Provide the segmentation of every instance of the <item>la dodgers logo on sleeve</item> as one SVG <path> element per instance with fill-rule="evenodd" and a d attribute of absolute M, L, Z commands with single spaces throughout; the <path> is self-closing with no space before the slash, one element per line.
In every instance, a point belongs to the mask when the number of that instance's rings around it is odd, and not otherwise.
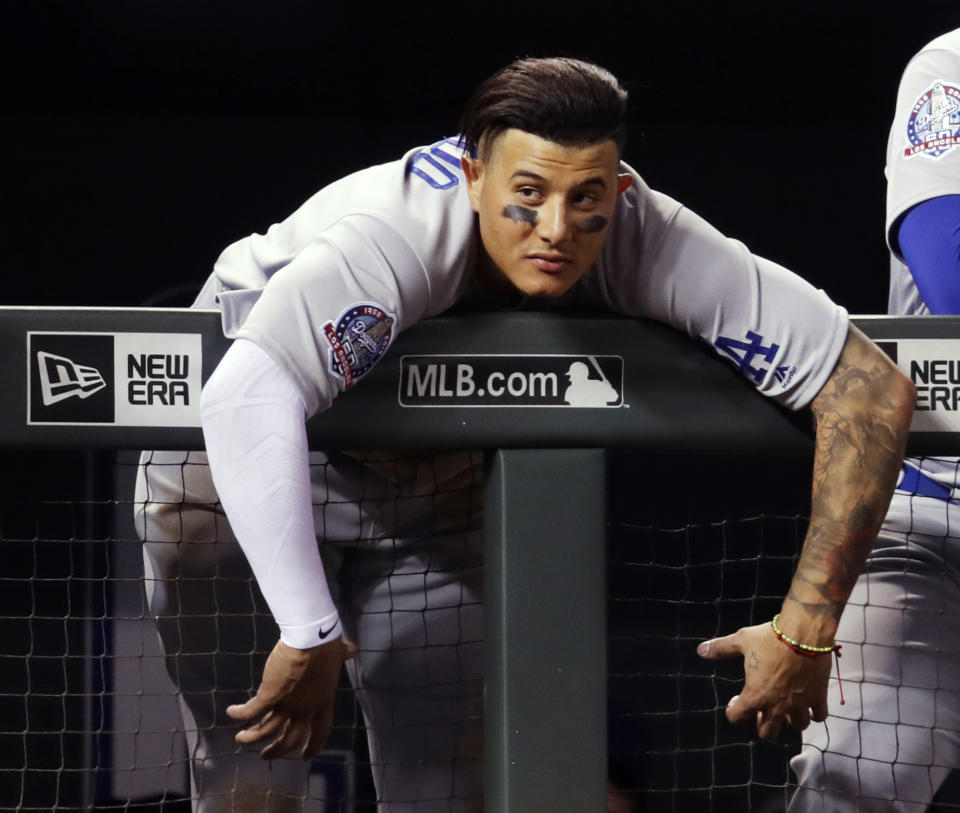
<path fill-rule="evenodd" d="M 759 365 L 759 361 L 765 361 L 769 364 L 773 363 L 780 349 L 780 345 L 774 342 L 764 345 L 765 337 L 747 329 L 745 340 L 740 340 L 733 337 L 719 336 L 714 343 L 716 349 L 721 352 L 743 373 L 753 379 L 758 386 L 763 384 L 771 368 Z M 776 378 L 784 390 L 790 385 L 797 371 L 796 366 L 788 363 L 778 365 L 772 369 Z"/>
<path fill-rule="evenodd" d="M 342 312 L 335 323 L 329 322 L 324 325 L 324 334 L 331 347 L 329 358 L 329 371 L 345 380 L 345 388 L 349 389 L 375 365 L 389 347 L 394 333 L 393 328 L 397 318 L 378 306 L 370 303 L 357 303 Z"/>
<path fill-rule="evenodd" d="M 907 138 L 909 145 L 904 151 L 904 155 L 908 158 L 918 155 L 924 155 L 930 158 L 937 159 L 960 144 L 960 89 L 943 81 L 939 81 L 921 95 L 912 107 L 907 123 Z"/>

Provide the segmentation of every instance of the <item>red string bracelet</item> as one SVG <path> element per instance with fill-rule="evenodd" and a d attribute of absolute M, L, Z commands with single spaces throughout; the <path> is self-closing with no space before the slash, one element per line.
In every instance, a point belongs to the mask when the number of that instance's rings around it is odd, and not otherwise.
<path fill-rule="evenodd" d="M 804 644 L 785 635 L 778 627 L 779 614 L 776 614 L 770 623 L 777 638 L 790 649 L 799 654 L 814 658 L 819 655 L 832 653 L 835 655 L 837 670 L 837 677 L 840 694 L 840 701 L 841 705 L 845 704 L 839 665 L 841 645 L 835 643 L 824 647 L 818 647 Z"/>

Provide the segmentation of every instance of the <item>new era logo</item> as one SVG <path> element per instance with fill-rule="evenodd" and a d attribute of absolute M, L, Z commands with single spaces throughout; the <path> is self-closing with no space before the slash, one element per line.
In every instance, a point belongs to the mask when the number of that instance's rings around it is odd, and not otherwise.
<path fill-rule="evenodd" d="M 39 350 L 37 360 L 43 405 L 48 406 L 71 397 L 85 399 L 106 386 L 104 378 L 96 368 L 78 364 L 68 358 Z"/>
<path fill-rule="evenodd" d="M 27 425 L 89 425 L 200 427 L 199 396 L 202 385 L 203 358 L 201 333 L 117 332 L 113 333 L 27 331 Z"/>
<path fill-rule="evenodd" d="M 53 332 L 28 332 L 28 424 L 108 424 L 115 422 L 114 384 L 115 380 L 114 335 L 107 334 Z"/>

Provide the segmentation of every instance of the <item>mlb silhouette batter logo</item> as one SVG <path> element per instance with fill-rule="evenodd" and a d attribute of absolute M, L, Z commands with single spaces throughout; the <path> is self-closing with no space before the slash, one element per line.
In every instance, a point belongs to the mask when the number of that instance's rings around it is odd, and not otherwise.
<path fill-rule="evenodd" d="M 590 377 L 591 371 L 587 364 L 581 361 L 576 361 L 571 364 L 566 374 L 569 384 L 564 393 L 564 401 L 571 406 L 578 407 L 601 407 L 617 402 L 620 396 L 614 387 L 610 383 L 594 358 L 588 357 L 600 379 Z"/>

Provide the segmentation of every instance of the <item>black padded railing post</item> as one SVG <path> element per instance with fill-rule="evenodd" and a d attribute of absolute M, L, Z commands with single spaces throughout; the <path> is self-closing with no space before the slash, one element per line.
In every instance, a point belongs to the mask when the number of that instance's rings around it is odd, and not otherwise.
<path fill-rule="evenodd" d="M 543 810 L 603 811 L 606 797 L 606 721 L 605 456 L 602 450 L 498 450 L 494 455 L 486 489 L 485 546 L 485 801 L 487 810 L 509 813 Z"/>

